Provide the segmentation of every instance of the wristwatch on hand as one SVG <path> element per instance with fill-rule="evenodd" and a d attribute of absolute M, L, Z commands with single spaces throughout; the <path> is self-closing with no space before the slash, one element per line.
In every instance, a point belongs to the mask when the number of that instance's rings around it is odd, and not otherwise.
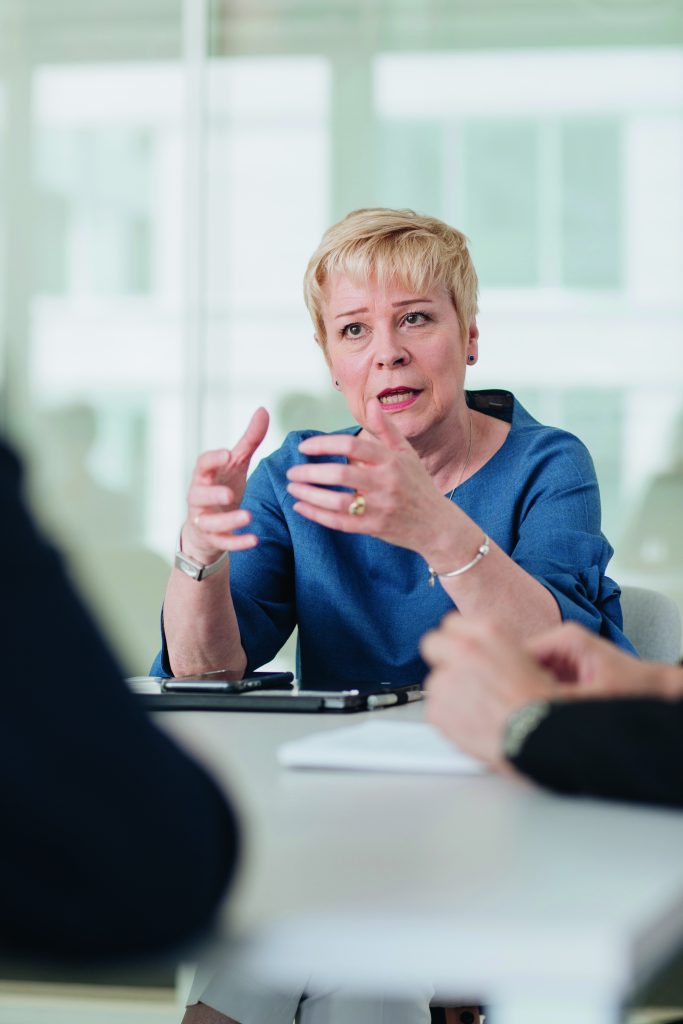
<path fill-rule="evenodd" d="M 510 715 L 506 722 L 503 740 L 503 753 L 509 761 L 518 756 L 527 739 L 548 714 L 551 709 L 551 704 L 543 699 L 522 706 Z"/>
<path fill-rule="evenodd" d="M 227 551 L 222 554 L 215 562 L 205 565 L 195 560 L 178 549 L 175 556 L 174 566 L 195 581 L 199 582 L 218 571 L 227 559 Z"/>

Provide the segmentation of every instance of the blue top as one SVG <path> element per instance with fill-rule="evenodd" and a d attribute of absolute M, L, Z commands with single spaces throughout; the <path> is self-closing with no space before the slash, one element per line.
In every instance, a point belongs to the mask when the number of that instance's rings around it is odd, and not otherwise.
<path fill-rule="evenodd" d="M 421 681 L 428 671 L 417 650 L 420 637 L 455 606 L 441 586 L 429 587 L 426 562 L 416 553 L 369 536 L 344 534 L 311 522 L 292 510 L 295 499 L 287 492 L 287 468 L 310 458 L 297 451 L 300 442 L 320 431 L 290 432 L 280 449 L 261 462 L 248 481 L 243 505 L 254 513 L 251 529 L 260 538 L 257 548 L 231 554 L 231 588 L 249 672 L 273 659 L 295 627 L 299 625 L 298 674 L 305 687 L 335 689 L 356 680 L 372 679 L 403 683 Z M 512 423 L 504 444 L 482 468 L 458 487 L 453 499 L 502 549 L 555 596 L 563 620 L 574 620 L 633 652 L 623 632 L 618 586 L 603 573 L 613 551 L 600 529 L 600 498 L 594 467 L 585 445 L 566 431 L 540 425 L 507 391 L 468 392 L 469 406 Z M 159 675 L 170 673 L 165 644 L 151 671 Z M 358 432 L 357 425 L 343 432 Z"/>

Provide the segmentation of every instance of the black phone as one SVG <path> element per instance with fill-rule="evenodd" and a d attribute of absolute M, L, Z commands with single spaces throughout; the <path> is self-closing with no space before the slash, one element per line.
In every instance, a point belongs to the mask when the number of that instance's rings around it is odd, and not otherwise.
<path fill-rule="evenodd" d="M 161 690 L 165 693 L 192 694 L 240 694 L 263 690 L 292 690 L 294 677 L 291 672 L 255 672 L 243 677 L 235 678 L 235 673 L 223 670 L 190 676 L 164 679 L 161 683 Z"/>

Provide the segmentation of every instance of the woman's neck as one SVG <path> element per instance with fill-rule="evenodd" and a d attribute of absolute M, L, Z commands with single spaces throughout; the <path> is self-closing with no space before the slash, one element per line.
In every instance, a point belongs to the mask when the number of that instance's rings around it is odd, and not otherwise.
<path fill-rule="evenodd" d="M 439 425 L 439 430 L 437 434 L 430 433 L 428 437 L 411 439 L 411 443 L 437 488 L 445 493 L 458 485 L 465 477 L 465 473 L 471 466 L 476 447 L 478 431 L 477 416 L 473 414 L 465 402 L 456 415 Z"/>

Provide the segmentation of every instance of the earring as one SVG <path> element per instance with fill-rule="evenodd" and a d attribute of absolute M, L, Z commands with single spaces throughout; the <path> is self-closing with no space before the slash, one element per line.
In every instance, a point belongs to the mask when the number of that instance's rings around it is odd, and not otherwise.
<path fill-rule="evenodd" d="M 475 356 L 471 354 L 470 356 L 469 354 L 468 361 L 470 362 L 474 362 L 475 360 Z"/>
<path fill-rule="evenodd" d="M 334 382 L 335 388 L 340 389 L 340 384 L 338 380 L 335 380 Z"/>

